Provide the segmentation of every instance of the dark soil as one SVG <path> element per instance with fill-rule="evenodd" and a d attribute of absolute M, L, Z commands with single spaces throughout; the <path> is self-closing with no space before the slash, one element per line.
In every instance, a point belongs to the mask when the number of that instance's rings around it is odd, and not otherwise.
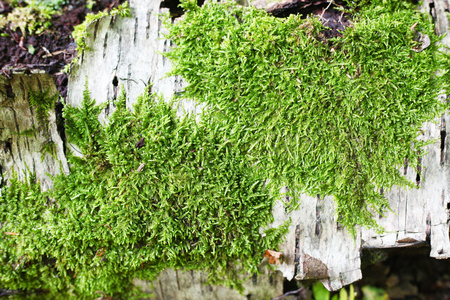
<path fill-rule="evenodd" d="M 30 70 L 39 69 L 55 76 L 57 87 L 61 96 L 65 97 L 67 90 L 68 78 L 67 74 L 61 72 L 65 65 L 69 64 L 76 55 L 76 45 L 71 35 L 74 27 L 84 21 L 85 17 L 88 13 L 96 13 L 100 11 L 109 10 L 124 2 L 124 0 L 97 0 L 92 10 L 85 8 L 86 1 L 70 0 L 68 5 L 64 6 L 60 15 L 54 15 L 52 18 L 52 26 L 42 34 L 24 37 L 19 29 L 12 31 L 10 28 L 0 29 L 0 34 L 7 34 L 8 36 L 0 36 L 0 73 L 9 76 L 13 70 L 21 70 L 27 72 Z M 7 15 L 12 9 L 6 1 L 0 0 L 0 14 Z M 29 44 L 34 47 L 35 51 L 32 55 L 28 50 Z"/>

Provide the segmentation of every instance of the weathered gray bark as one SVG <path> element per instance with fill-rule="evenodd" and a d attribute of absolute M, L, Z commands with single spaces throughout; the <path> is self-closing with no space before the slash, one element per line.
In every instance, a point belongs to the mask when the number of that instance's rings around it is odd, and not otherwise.
<path fill-rule="evenodd" d="M 185 272 L 169 269 L 162 272 L 155 281 L 150 284 L 144 281 L 135 280 L 135 285 L 140 286 L 144 292 L 155 295 L 156 299 L 162 299 L 166 300 L 177 299 L 200 299 L 235 300 L 258 299 L 269 299 L 283 294 L 283 275 L 279 272 L 266 271 L 265 274 L 255 275 L 244 283 L 245 291 L 243 296 L 236 290 L 220 286 L 213 286 L 206 284 L 207 279 L 207 275 L 201 272 L 195 272 L 193 271 Z"/>
<path fill-rule="evenodd" d="M 48 95 L 55 95 L 57 92 L 53 77 L 46 74 L 39 73 L 30 75 L 20 74 L 13 74 L 10 78 L 0 75 L 0 170 L 6 178 L 10 178 L 14 170 L 17 174 L 19 179 L 23 181 L 30 172 L 36 174 L 36 179 L 41 181 L 41 187 L 45 190 L 52 187 L 52 182 L 46 174 L 55 175 L 60 173 L 61 167 L 64 172 L 68 172 L 67 162 L 63 150 L 63 144 L 57 129 L 54 109 L 49 110 L 48 128 L 43 128 L 37 119 L 35 108 L 29 106 L 29 91 L 48 91 Z M 54 143 L 54 154 L 44 153 L 41 152 L 42 148 L 46 143 Z M 31 136 L 20 135 L 23 131 L 35 128 Z"/>
<path fill-rule="evenodd" d="M 93 50 L 84 52 L 79 65 L 75 66 L 71 72 L 67 102 L 72 105 L 80 105 L 86 81 L 92 97 L 99 102 L 113 102 L 121 91 L 122 87 L 126 93 L 127 105 L 130 109 L 140 93 L 142 93 L 147 86 L 151 85 L 152 92 L 162 95 L 166 100 L 172 98 L 174 94 L 182 91 L 184 82 L 181 77 L 165 77 L 172 67 L 169 60 L 160 54 L 170 50 L 171 42 L 163 37 L 165 31 L 159 14 L 169 11 L 166 9 L 160 9 L 162 1 L 141 0 L 143 1 L 131 0 L 130 5 L 133 16 L 131 18 L 119 19 L 108 17 L 90 25 L 90 34 L 86 42 Z M 196 112 L 200 109 L 193 104 L 186 102 L 180 112 L 184 110 Z M 111 109 L 106 109 L 102 115 L 102 119 L 112 112 Z"/>

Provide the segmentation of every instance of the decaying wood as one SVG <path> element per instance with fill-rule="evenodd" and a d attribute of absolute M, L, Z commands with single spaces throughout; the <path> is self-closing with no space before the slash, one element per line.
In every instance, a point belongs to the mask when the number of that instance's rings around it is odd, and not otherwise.
<path fill-rule="evenodd" d="M 278 268 L 288 280 L 295 279 L 299 280 L 312 279 L 320 279 L 329 290 L 336 290 L 361 278 L 360 262 L 361 237 L 358 233 L 355 241 L 350 234 L 336 222 L 334 200 L 330 197 L 313 197 L 302 194 L 300 209 L 287 214 L 282 199 L 275 204 L 273 211 L 275 221 L 272 226 L 278 226 L 290 218 L 291 222 L 288 233 L 281 248 L 285 258 L 284 262 Z"/>
<path fill-rule="evenodd" d="M 396 248 L 414 246 L 429 243 L 431 247 L 430 256 L 441 259 L 450 258 L 449 223 L 450 197 L 449 190 L 450 174 L 447 131 L 450 116 L 444 115 L 435 122 L 424 125 L 424 138 L 436 138 L 437 142 L 429 146 L 427 154 L 423 156 L 420 177 L 410 165 L 401 170 L 410 180 L 418 182 L 418 189 L 409 190 L 395 189 L 385 193 L 393 210 L 377 220 L 387 231 L 382 234 L 359 228 L 355 241 L 336 221 L 334 202 L 331 197 L 318 197 L 302 196 L 300 209 L 286 214 L 282 198 L 274 207 L 275 227 L 289 218 L 292 220 L 286 240 L 282 246 L 283 263 L 277 267 L 289 279 L 321 279 L 330 290 L 336 290 L 361 278 L 361 249 Z M 100 102 L 109 101 L 111 106 L 102 115 L 103 120 L 110 114 L 122 85 L 127 95 L 127 104 L 131 108 L 133 102 L 144 89 L 150 85 L 152 90 L 168 99 L 183 89 L 184 83 L 181 77 L 164 77 L 172 65 L 160 53 L 169 50 L 171 43 L 163 37 L 164 29 L 158 15 L 162 12 L 161 1 L 143 0 L 132 0 L 131 4 L 133 17 L 124 19 L 107 17 L 91 25 L 87 43 L 93 49 L 84 53 L 79 65 L 75 66 L 71 73 L 67 103 L 79 106 L 86 81 L 93 98 Z M 17 172 L 20 179 L 24 179 L 27 168 L 36 175 L 44 189 L 51 188 L 52 184 L 46 173 L 57 175 L 61 170 L 68 172 L 62 141 L 58 133 L 54 110 L 50 111 L 48 131 L 39 128 L 34 109 L 28 104 L 29 90 L 56 92 L 53 79 L 45 74 L 13 74 L 11 78 L 0 75 L 0 169 L 8 179 L 13 169 Z M 153 284 L 153 289 L 146 283 L 135 281 L 162 299 L 246 299 L 235 292 L 221 287 L 205 286 L 206 276 L 199 272 L 182 272 L 166 269 Z M 259 297 L 280 295 L 282 291 L 282 279 L 279 275 L 267 274 L 252 279 L 246 283 L 247 292 Z M 446 0 L 424 0 L 423 9 L 435 19 L 437 34 L 446 34 L 449 25 L 447 15 L 449 4 Z M 42 161 L 41 145 L 50 141 L 55 143 L 55 157 L 45 153 Z M 198 112 L 201 108 L 190 102 L 185 102 L 179 110 Z M 30 137 L 18 134 L 34 127 L 39 129 Z M 450 46 L 450 35 L 443 38 L 443 45 Z"/>
<path fill-rule="evenodd" d="M 46 74 L 37 74 L 14 74 L 9 77 L 0 75 L 0 170 L 6 178 L 10 178 L 14 170 L 17 174 L 19 179 L 24 180 L 30 173 L 36 173 L 36 179 L 41 181 L 41 187 L 45 190 L 52 187 L 52 182 L 46 174 L 56 175 L 60 173 L 61 167 L 64 172 L 68 172 L 67 162 L 64 154 L 62 141 L 57 129 L 54 109 L 49 111 L 48 129 L 45 129 L 40 126 L 35 113 L 35 108 L 29 106 L 29 91 L 48 91 L 48 95 L 55 95 L 57 92 L 53 77 Z M 54 143 L 55 149 L 53 156 L 48 153 L 41 153 L 41 149 L 45 143 Z M 25 131 L 34 128 L 35 129 L 31 136 L 20 135 Z"/>
<path fill-rule="evenodd" d="M 140 280 L 134 280 L 134 284 L 141 287 L 142 291 L 156 296 L 156 299 L 162 299 L 166 300 L 177 299 L 201 299 L 234 300 L 257 299 L 269 299 L 283 294 L 283 277 L 281 273 L 267 272 L 258 275 L 254 275 L 244 283 L 245 291 L 243 296 L 236 290 L 220 286 L 212 286 L 207 284 L 207 277 L 206 273 L 190 271 L 184 272 L 177 270 L 167 269 L 161 273 L 155 281 L 150 285 L 148 282 Z"/>
<path fill-rule="evenodd" d="M 292 221 L 286 240 L 282 246 L 283 262 L 278 268 L 289 279 L 321 279 L 328 289 L 336 290 L 361 278 L 361 250 L 365 248 L 398 248 L 430 243 L 432 257 L 443 259 L 450 257 L 449 224 L 450 195 L 449 190 L 450 169 L 448 151 L 449 143 L 446 137 L 446 125 L 450 121 L 448 115 L 444 115 L 435 123 L 424 124 L 424 138 L 436 138 L 437 142 L 429 146 L 428 151 L 422 158 L 420 177 L 410 165 L 401 170 L 411 180 L 418 183 L 418 188 L 410 190 L 394 189 L 385 194 L 393 211 L 378 217 L 379 224 L 385 228 L 385 233 L 381 234 L 365 229 L 359 229 L 355 240 L 336 221 L 334 202 L 331 197 L 318 197 L 302 196 L 300 209 L 286 214 L 282 198 L 275 206 L 273 212 L 276 221 L 271 226 L 278 226 L 290 217 Z M 163 77 L 170 69 L 170 62 L 159 53 L 169 50 L 171 42 L 163 38 L 164 29 L 158 15 L 161 1 L 141 0 L 133 0 L 131 4 L 133 15 L 130 19 L 117 19 L 107 18 L 91 26 L 91 36 L 88 40 L 88 45 L 94 50 L 85 53 L 79 65 L 74 69 L 70 78 L 68 102 L 73 105 L 79 105 L 86 80 L 93 97 L 99 101 L 110 101 L 112 105 L 122 84 L 127 95 L 127 102 L 129 107 L 146 86 L 153 84 L 152 91 L 161 94 L 167 99 L 183 89 L 183 79 L 178 77 Z M 445 10 L 449 7 L 447 0 L 426 0 L 423 7 L 426 12 L 430 12 L 436 20 L 436 31 L 440 34 L 447 33 L 448 23 Z M 163 293 L 167 293 L 169 286 L 177 287 L 178 272 L 167 270 L 155 283 L 155 291 L 164 299 Z M 192 103 L 186 102 L 181 110 L 190 110 L 195 112 L 200 109 Z M 189 288 L 204 292 L 204 287 L 193 284 Z M 450 45 L 448 36 L 442 41 L 446 45 Z M 181 292 L 176 296 L 187 300 L 189 296 L 181 296 Z M 106 110 L 104 117 L 111 111 Z"/>

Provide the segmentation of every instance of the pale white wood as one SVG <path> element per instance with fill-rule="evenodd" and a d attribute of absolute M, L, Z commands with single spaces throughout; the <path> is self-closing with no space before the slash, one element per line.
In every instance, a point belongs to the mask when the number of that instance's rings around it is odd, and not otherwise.
<path fill-rule="evenodd" d="M 202 272 L 187 271 L 185 272 L 166 269 L 152 282 L 134 279 L 134 284 L 140 287 L 144 292 L 155 295 L 157 299 L 165 299 L 169 300 L 176 299 L 182 300 L 206 299 L 229 300 L 244 300 L 249 299 L 246 295 L 251 295 L 251 299 L 269 299 L 283 294 L 283 278 L 281 273 L 275 273 L 266 271 L 262 274 L 249 278 L 244 284 L 245 291 L 242 295 L 236 290 L 221 286 L 214 286 L 207 284 L 207 275 Z"/>
<path fill-rule="evenodd" d="M 284 242 L 281 246 L 285 259 L 282 265 L 277 267 L 289 281 L 295 276 L 295 280 L 314 279 L 321 279 L 325 286 L 331 290 L 336 290 L 355 281 L 361 279 L 360 260 L 360 246 L 361 242 L 359 234 L 355 239 L 344 229 L 337 224 L 335 215 L 334 200 L 330 197 L 314 197 L 301 195 L 300 209 L 287 213 L 283 200 L 277 201 L 273 209 L 275 221 L 272 226 L 277 227 L 287 220 L 291 220 L 289 231 Z"/>
<path fill-rule="evenodd" d="M 47 174 L 54 175 L 59 174 L 62 169 L 66 174 L 68 171 L 68 165 L 63 150 L 63 143 L 57 131 L 54 109 L 50 109 L 49 114 L 47 131 L 40 127 L 35 114 L 35 109 L 29 105 L 29 91 L 49 91 L 49 95 L 53 95 L 57 92 L 53 77 L 46 74 L 39 73 L 26 75 L 27 74 L 14 74 L 9 78 L 0 74 L 0 162 L 1 170 L 6 179 L 11 177 L 13 171 L 15 171 L 19 179 L 23 180 L 32 173 L 35 173 L 36 179 L 40 181 L 41 187 L 45 190 L 52 188 L 53 184 L 51 180 Z M 55 142 L 55 158 L 47 153 L 41 153 L 42 146 L 49 141 Z M 22 131 L 33 128 L 37 128 L 31 137 L 19 135 Z"/>
<path fill-rule="evenodd" d="M 164 38 L 164 33 L 168 31 L 163 26 L 161 14 L 167 13 L 168 9 L 159 9 L 162 1 L 148 0 L 130 1 L 132 16 L 126 19 L 106 17 L 99 21 L 92 23 L 89 27 L 90 34 L 85 41 L 92 51 L 85 51 L 78 64 L 74 65 L 71 71 L 67 101 L 70 105 L 79 105 L 82 99 L 82 95 L 87 78 L 87 86 L 93 99 L 97 99 L 98 103 L 107 102 L 112 104 L 101 116 L 103 122 L 114 109 L 113 102 L 123 89 L 126 94 L 127 105 L 130 109 L 143 90 L 151 84 L 151 91 L 160 95 L 167 101 L 171 99 L 175 93 L 181 92 L 185 83 L 181 77 L 165 77 L 172 67 L 170 61 L 160 54 L 168 51 L 172 45 L 170 41 Z M 197 107 L 193 102 L 185 101 L 179 111 L 180 116 L 184 111 L 197 113 L 201 112 L 201 106 Z M 118 82 L 118 86 L 113 85 L 114 77 Z"/>

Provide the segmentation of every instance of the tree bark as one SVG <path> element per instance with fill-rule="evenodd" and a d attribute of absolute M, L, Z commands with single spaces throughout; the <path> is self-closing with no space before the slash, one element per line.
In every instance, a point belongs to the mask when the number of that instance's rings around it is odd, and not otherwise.
<path fill-rule="evenodd" d="M 19 179 L 23 180 L 32 173 L 36 173 L 36 179 L 40 181 L 43 191 L 52 188 L 52 182 L 47 174 L 54 176 L 62 171 L 68 173 L 68 167 L 64 151 L 63 143 L 57 127 L 55 109 L 49 109 L 47 127 L 41 125 L 36 115 L 36 107 L 30 107 L 29 101 L 30 91 L 36 92 L 41 91 L 46 92 L 50 95 L 55 95 L 57 92 L 53 77 L 47 74 L 38 73 L 29 75 L 17 73 L 9 77 L 0 75 L 0 168 L 4 180 L 10 178 L 15 171 Z M 54 145 L 53 155 L 49 153 L 41 153 L 44 145 Z M 23 135 L 28 130 L 29 136 Z"/>

